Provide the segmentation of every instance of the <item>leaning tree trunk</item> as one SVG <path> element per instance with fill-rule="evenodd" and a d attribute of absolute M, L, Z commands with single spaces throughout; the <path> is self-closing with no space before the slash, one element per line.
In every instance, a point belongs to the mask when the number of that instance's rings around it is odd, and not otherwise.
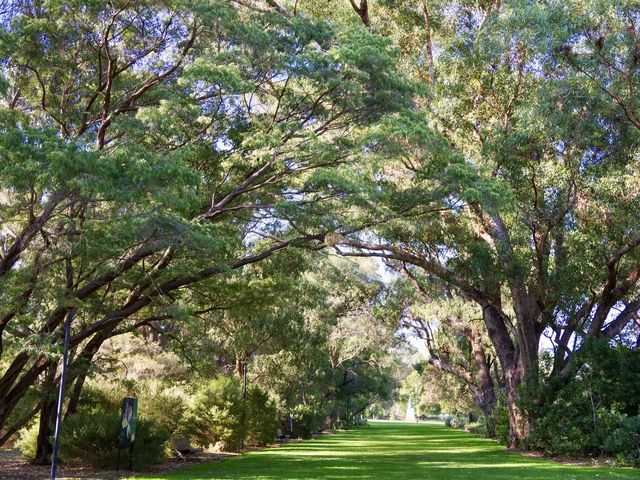
<path fill-rule="evenodd" d="M 40 410 L 39 427 L 36 443 L 36 453 L 34 463 L 40 465 L 50 464 L 53 448 L 51 441 L 54 426 L 56 409 L 55 388 L 54 389 L 57 364 L 53 363 L 48 369 L 44 386 L 45 390 Z"/>

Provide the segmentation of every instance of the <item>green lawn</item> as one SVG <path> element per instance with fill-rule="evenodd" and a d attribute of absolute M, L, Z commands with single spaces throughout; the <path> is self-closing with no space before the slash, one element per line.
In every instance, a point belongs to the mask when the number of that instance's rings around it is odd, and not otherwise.
<path fill-rule="evenodd" d="M 415 424 L 375 422 L 370 427 L 255 452 L 216 463 L 199 465 L 159 477 L 143 477 L 147 479 L 245 479 L 266 480 L 295 479 L 304 480 L 327 479 L 344 480 L 367 479 L 381 479 L 486 480 L 573 480 L 640 479 L 640 470 L 565 466 L 508 452 L 496 443 L 459 431 L 432 424 Z"/>

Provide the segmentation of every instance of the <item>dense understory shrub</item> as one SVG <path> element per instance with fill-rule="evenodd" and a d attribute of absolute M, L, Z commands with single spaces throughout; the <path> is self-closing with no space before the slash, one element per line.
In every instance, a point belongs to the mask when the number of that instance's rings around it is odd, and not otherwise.
<path fill-rule="evenodd" d="M 323 427 L 325 419 L 326 419 L 329 413 L 322 405 L 307 404 L 309 405 L 300 404 L 295 406 L 292 412 L 294 419 L 294 428 L 292 434 L 292 436 L 306 439 L 311 438 L 314 432 Z"/>
<path fill-rule="evenodd" d="M 521 393 L 521 405 L 527 414 L 533 428 L 527 440 L 527 447 L 565 456 L 587 456 L 611 455 L 625 462 L 635 462 L 639 455 L 637 450 L 636 421 L 640 404 L 640 352 L 624 347 L 612 347 L 606 342 L 594 342 L 584 345 L 575 362 L 575 367 L 568 381 L 531 374 Z"/>
<path fill-rule="evenodd" d="M 121 385 L 103 382 L 85 387 L 77 413 L 67 416 L 62 424 L 60 447 L 60 461 L 69 464 L 88 464 L 101 467 L 115 466 L 118 448 L 117 439 L 119 428 L 121 403 L 124 396 L 133 395 L 138 398 L 138 420 L 134 450 L 134 468 L 138 469 L 159 463 L 163 458 L 169 447 L 170 436 L 183 428 L 184 399 L 172 390 L 163 389 L 161 385 L 153 382 L 138 383 L 134 388 L 125 388 Z M 35 457 L 38 422 L 34 421 L 30 427 L 22 430 L 17 446 L 27 460 L 32 461 Z"/>
<path fill-rule="evenodd" d="M 270 401 L 268 394 L 256 388 L 252 388 L 247 392 L 246 407 L 248 409 L 247 416 L 247 432 L 246 443 L 249 445 L 263 446 L 273 441 L 277 430 L 277 411 L 274 403 Z"/>
<path fill-rule="evenodd" d="M 206 447 L 210 444 L 221 443 L 224 450 L 238 450 L 244 445 L 261 445 L 273 440 L 277 431 L 276 420 L 276 410 L 268 396 L 256 387 L 252 387 L 247 393 L 247 398 L 243 400 L 241 381 L 234 377 L 222 376 L 208 382 L 197 391 L 187 414 L 188 423 L 191 427 L 191 437 L 199 444 Z"/>
<path fill-rule="evenodd" d="M 509 436 L 509 413 L 506 401 L 502 398 L 500 396 L 494 408 L 491 417 L 487 418 L 487 428 L 488 432 L 493 432 L 493 436 L 502 444 L 508 444 Z"/>
<path fill-rule="evenodd" d="M 624 463 L 628 463 L 640 468 L 640 417 L 627 417 L 620 421 L 618 426 L 604 442 L 604 449 L 607 453 L 615 455 L 616 459 Z"/>
<path fill-rule="evenodd" d="M 453 417 L 449 415 L 445 415 L 444 418 L 444 425 L 449 428 L 452 427 L 452 421 L 454 417 Z"/>
<path fill-rule="evenodd" d="M 368 422 L 366 418 L 357 418 L 352 420 L 352 425 L 355 427 L 360 427 L 367 426 L 368 424 Z"/>
<path fill-rule="evenodd" d="M 222 376 L 210 381 L 198 390 L 188 412 L 189 423 L 192 427 L 192 438 L 199 444 L 205 447 L 218 442 L 224 443 L 225 449 L 235 450 L 241 447 L 242 441 L 246 435 L 245 418 L 245 410 L 242 404 L 242 386 L 235 378 Z"/>
<path fill-rule="evenodd" d="M 492 416 L 480 415 L 477 423 L 474 429 L 470 431 L 486 438 L 496 438 L 495 424 L 494 420 Z"/>
<path fill-rule="evenodd" d="M 116 464 L 118 451 L 117 437 L 119 429 L 119 417 L 111 411 L 97 410 L 84 410 L 71 416 L 64 422 L 61 437 L 60 457 L 65 463 L 74 464 L 89 464 L 100 467 L 112 467 Z M 171 433 L 157 420 L 152 418 L 139 417 L 133 451 L 133 467 L 138 470 L 161 462 L 164 457 L 166 443 Z M 128 457 L 128 452 L 124 450 L 122 458 L 123 463 Z"/>

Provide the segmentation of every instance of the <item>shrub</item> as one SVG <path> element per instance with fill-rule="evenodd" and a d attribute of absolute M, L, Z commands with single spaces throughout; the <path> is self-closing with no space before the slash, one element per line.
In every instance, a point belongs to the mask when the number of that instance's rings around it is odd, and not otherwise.
<path fill-rule="evenodd" d="M 93 408 L 85 408 L 65 419 L 62 426 L 60 441 L 60 461 L 67 464 L 76 465 L 92 465 L 98 467 L 112 467 L 116 465 L 118 449 L 117 437 L 119 430 L 119 411 L 103 405 Z M 142 469 L 160 462 L 164 458 L 165 446 L 169 438 L 169 432 L 154 419 L 140 417 L 137 426 L 134 453 L 133 468 Z M 17 446 L 25 458 L 30 461 L 35 460 L 37 434 L 39 425 L 36 421 L 31 427 L 22 430 Z M 123 454 L 123 463 L 126 455 Z"/>
<path fill-rule="evenodd" d="M 612 347 L 605 341 L 592 341 L 585 344 L 577 355 L 569 381 L 545 377 L 533 372 L 522 387 L 520 404 L 526 412 L 533 428 L 527 442 L 528 447 L 566 456 L 614 454 L 621 458 L 628 456 L 629 449 L 633 449 L 633 423 L 640 407 L 640 352 L 624 347 Z M 628 436 L 631 443 L 626 442 Z"/>
<path fill-rule="evenodd" d="M 275 405 L 269 398 L 266 393 L 254 387 L 250 389 L 247 393 L 246 407 L 248 411 L 246 415 L 247 425 L 247 444 L 261 446 L 273 441 L 277 430 L 277 413 Z"/>
<path fill-rule="evenodd" d="M 192 427 L 192 437 L 203 447 L 222 441 L 225 449 L 239 449 L 246 435 L 245 422 L 245 410 L 242 404 L 242 389 L 239 381 L 231 377 L 218 377 L 201 387 L 196 394 L 188 414 L 189 423 Z"/>
<path fill-rule="evenodd" d="M 175 386 L 165 389 L 163 385 L 156 382 L 147 382 L 141 385 L 138 393 L 139 403 L 139 413 L 142 418 L 151 419 L 173 436 L 188 436 L 189 426 L 185 421 L 188 396 L 179 386 Z"/>
<path fill-rule="evenodd" d="M 495 422 L 493 416 L 481 415 L 478 419 L 477 425 L 474 432 L 475 433 L 486 438 L 496 438 Z"/>
<path fill-rule="evenodd" d="M 65 419 L 61 429 L 60 460 L 70 464 L 90 464 L 96 466 L 115 466 L 117 458 L 117 439 L 122 398 L 128 394 L 134 394 L 139 400 L 138 423 L 134 448 L 134 468 L 142 468 L 160 462 L 163 458 L 171 434 L 180 427 L 184 405 L 184 399 L 172 390 L 163 390 L 160 384 L 147 382 L 137 384 L 135 389 L 126 389 L 119 385 L 112 383 L 90 384 L 84 388 L 78 411 Z M 19 447 L 24 457 L 30 460 L 34 460 L 38 427 L 36 421 L 33 426 L 22 431 L 20 436 Z"/>
<path fill-rule="evenodd" d="M 494 408 L 492 416 L 487 419 L 488 423 L 487 429 L 489 431 L 493 430 L 495 433 L 495 437 L 499 443 L 506 445 L 509 440 L 509 413 L 508 408 L 504 399 L 499 399 Z"/>
<path fill-rule="evenodd" d="M 104 466 L 115 465 L 117 452 L 117 437 L 119 429 L 119 418 L 118 411 L 109 411 L 98 409 L 83 409 L 70 416 L 64 421 L 61 433 L 61 439 L 60 456 L 63 461 L 74 464 L 88 463 L 95 466 Z"/>
<path fill-rule="evenodd" d="M 16 442 L 16 446 L 26 460 L 30 462 L 34 461 L 36 457 L 37 438 L 39 429 L 39 427 L 37 416 L 35 420 L 30 426 L 20 430 L 18 442 Z"/>
<path fill-rule="evenodd" d="M 478 435 L 484 436 L 481 424 L 477 422 L 471 422 L 473 423 L 469 423 L 465 426 L 465 430 L 471 433 Z"/>
<path fill-rule="evenodd" d="M 356 427 L 360 427 L 367 426 L 368 424 L 368 422 L 366 418 L 357 418 L 352 421 L 352 425 Z"/>
<path fill-rule="evenodd" d="M 453 417 L 449 415 L 445 415 L 444 418 L 444 423 L 445 427 L 451 428 L 452 427 L 452 423 Z"/>
<path fill-rule="evenodd" d="M 63 461 L 70 464 L 89 464 L 99 467 L 112 467 L 116 465 L 118 449 L 117 437 L 119 429 L 119 411 L 92 410 L 86 409 L 68 417 L 63 424 L 61 433 L 60 456 Z M 165 446 L 170 436 L 169 431 L 156 419 L 139 416 L 134 446 L 133 465 L 134 469 L 142 469 L 161 462 L 164 457 Z M 125 453 L 122 457 L 123 462 L 128 458 Z"/>
<path fill-rule="evenodd" d="M 244 443 L 255 445 L 262 445 L 274 439 L 277 427 L 276 422 L 276 411 L 268 396 L 256 387 L 252 387 L 247 393 L 247 398 L 243 401 L 241 382 L 236 377 L 221 376 L 204 385 L 196 394 L 187 414 L 191 435 L 198 444 L 205 446 L 221 442 L 226 450 L 239 450 Z"/>
<path fill-rule="evenodd" d="M 460 416 L 456 416 L 450 419 L 450 425 L 452 428 L 463 429 L 466 424 L 466 420 L 464 417 Z"/>
<path fill-rule="evenodd" d="M 292 413 L 294 417 L 294 430 L 291 436 L 298 437 L 307 439 L 312 437 L 313 432 L 321 428 L 328 413 L 319 405 L 306 405 L 300 404 L 295 406 Z"/>
<path fill-rule="evenodd" d="M 616 459 L 624 463 L 628 463 L 635 466 L 640 466 L 640 417 L 627 417 L 622 420 L 619 425 L 604 442 L 604 448 L 607 453 L 615 455 Z"/>

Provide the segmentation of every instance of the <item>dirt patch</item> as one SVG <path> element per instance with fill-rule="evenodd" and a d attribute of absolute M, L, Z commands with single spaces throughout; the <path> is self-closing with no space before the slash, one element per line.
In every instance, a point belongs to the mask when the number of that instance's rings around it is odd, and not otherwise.
<path fill-rule="evenodd" d="M 572 457 L 568 457 L 548 455 L 541 452 L 531 451 L 523 451 L 519 450 L 517 453 L 526 457 L 539 458 L 549 460 L 564 465 L 571 466 L 608 467 L 614 467 L 618 465 L 610 458 Z"/>
<path fill-rule="evenodd" d="M 241 453 L 214 453 L 202 452 L 196 457 L 192 456 L 184 460 L 177 458 L 168 459 L 165 463 L 146 469 L 142 472 L 130 472 L 122 469 L 119 473 L 114 470 L 98 470 L 89 466 L 79 467 L 60 466 L 57 471 L 56 478 L 60 480 L 123 480 L 134 475 L 170 472 L 184 468 L 188 466 L 219 461 L 234 456 L 241 455 Z M 50 466 L 33 465 L 24 460 L 18 450 L 14 449 L 0 450 L 0 480 L 50 480 Z M 287 439 L 286 441 L 273 444 L 263 447 L 248 447 L 245 452 L 277 447 L 289 443 L 303 441 L 299 439 Z M 331 432 L 314 433 L 313 438 L 331 434 Z"/>
<path fill-rule="evenodd" d="M 50 466 L 31 465 L 23 459 L 17 450 L 2 450 L 0 454 L 0 480 L 48 480 L 50 476 Z M 78 479 L 91 480 L 110 480 L 125 479 L 134 474 L 126 470 L 121 470 L 119 474 L 114 470 L 99 470 L 89 467 L 77 467 L 59 466 L 56 477 L 61 480 L 74 480 Z M 175 458 L 168 460 L 163 464 L 146 469 L 143 473 L 157 473 L 170 472 L 191 465 L 218 461 L 236 455 L 228 453 L 201 453 L 197 458 L 191 457 L 185 460 Z M 136 474 L 141 472 L 133 472 Z"/>

